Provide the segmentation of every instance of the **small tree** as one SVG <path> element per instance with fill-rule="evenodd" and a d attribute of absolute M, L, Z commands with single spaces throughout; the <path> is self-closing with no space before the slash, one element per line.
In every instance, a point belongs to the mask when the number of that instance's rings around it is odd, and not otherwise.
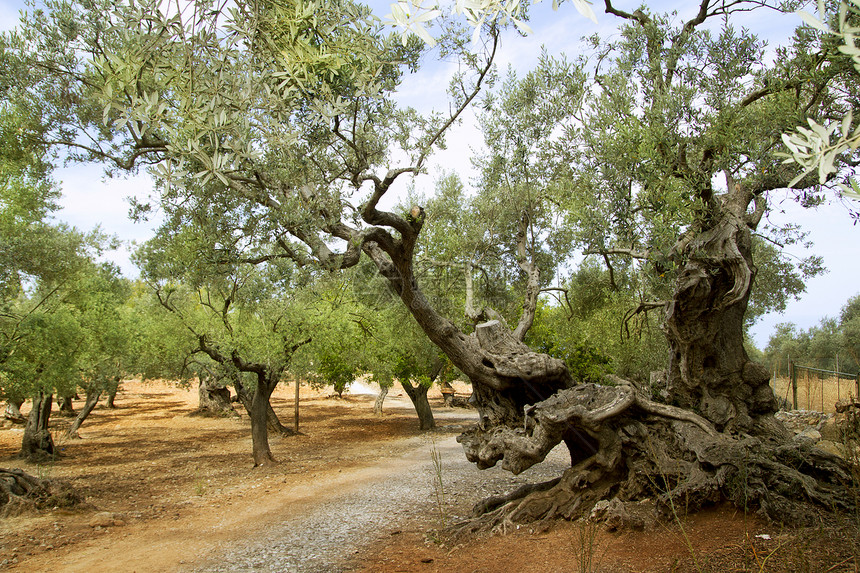
<path fill-rule="evenodd" d="M 143 275 L 150 284 L 161 306 L 180 322 L 194 342 L 186 347 L 190 352 L 204 354 L 232 381 L 241 400 L 248 393 L 242 380 L 243 375 L 253 376 L 249 407 L 254 464 L 258 466 L 275 462 L 268 441 L 268 426 L 272 415 L 270 397 L 287 369 L 296 351 L 310 341 L 301 305 L 290 292 L 282 289 L 283 281 L 278 284 L 266 282 L 260 269 L 253 266 L 218 264 L 216 254 L 197 243 L 203 250 L 189 248 L 199 236 L 192 227 L 173 235 L 165 228 L 162 234 L 143 246 L 136 255 L 143 267 Z M 278 423 L 278 427 L 287 434 L 291 432 Z"/>

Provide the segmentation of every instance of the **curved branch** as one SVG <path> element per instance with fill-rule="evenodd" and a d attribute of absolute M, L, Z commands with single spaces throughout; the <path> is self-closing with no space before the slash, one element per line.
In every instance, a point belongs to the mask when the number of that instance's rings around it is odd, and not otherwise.
<path fill-rule="evenodd" d="M 646 260 L 650 257 L 650 250 L 638 251 L 634 249 L 611 248 L 609 249 L 589 249 L 583 252 L 583 255 L 599 255 L 603 256 L 610 255 L 622 255 L 631 257 L 635 259 Z"/>

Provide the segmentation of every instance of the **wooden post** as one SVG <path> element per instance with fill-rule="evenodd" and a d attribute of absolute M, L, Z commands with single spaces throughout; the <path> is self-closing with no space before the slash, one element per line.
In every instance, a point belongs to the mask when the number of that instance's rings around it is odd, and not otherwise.
<path fill-rule="evenodd" d="M 860 374 L 859 372 L 856 376 L 855 381 L 855 399 L 860 399 Z"/>
<path fill-rule="evenodd" d="M 298 377 L 295 380 L 295 396 L 294 403 L 295 401 L 294 422 L 294 429 L 297 434 L 299 433 L 299 410 L 300 388 L 300 381 Z"/>
<path fill-rule="evenodd" d="M 789 376 L 791 381 L 793 402 L 793 409 L 798 409 L 798 396 L 797 379 L 797 375 L 795 366 L 793 362 L 789 361 Z M 858 389 L 860 389 L 860 376 L 858 379 Z"/>
<path fill-rule="evenodd" d="M 836 370 L 837 392 L 837 401 L 841 401 L 841 395 L 840 391 L 841 387 L 840 378 L 839 361 L 838 352 L 836 355 Z"/>

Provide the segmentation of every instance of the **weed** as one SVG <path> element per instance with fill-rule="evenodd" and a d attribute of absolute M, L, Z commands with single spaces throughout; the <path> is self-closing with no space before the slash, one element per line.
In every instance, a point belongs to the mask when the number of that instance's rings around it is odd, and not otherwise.
<path fill-rule="evenodd" d="M 596 539 L 599 528 L 598 523 L 586 517 L 576 522 L 573 542 L 574 546 L 574 551 L 578 559 L 579 569 L 579 573 L 592 573 L 597 570 L 598 562 L 595 561 Z"/>
<path fill-rule="evenodd" d="M 433 465 L 433 485 L 435 496 L 435 500 L 442 529 L 446 526 L 445 505 L 445 495 L 443 477 L 442 455 L 437 446 L 435 439 L 431 434 L 430 439 L 431 441 L 430 454 Z"/>
<path fill-rule="evenodd" d="M 194 476 L 194 489 L 195 495 L 202 497 L 206 492 L 207 488 L 207 484 L 205 479 L 199 474 L 199 469 L 195 469 Z"/>

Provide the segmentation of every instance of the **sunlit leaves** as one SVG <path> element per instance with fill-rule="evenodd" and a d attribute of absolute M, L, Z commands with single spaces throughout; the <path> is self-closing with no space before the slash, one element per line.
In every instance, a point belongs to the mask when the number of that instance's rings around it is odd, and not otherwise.
<path fill-rule="evenodd" d="M 409 34 L 413 33 L 419 36 L 429 46 L 435 46 L 436 41 L 425 28 L 425 24 L 433 20 L 441 15 L 441 11 L 435 8 L 422 8 L 423 0 L 402 0 L 391 5 L 391 14 L 386 16 L 386 20 L 401 28 L 402 44 L 406 46 Z"/>
<path fill-rule="evenodd" d="M 819 184 L 825 184 L 837 175 L 840 169 L 839 162 L 843 155 L 849 152 L 856 152 L 860 144 L 860 125 L 856 126 L 852 133 L 853 115 L 850 108 L 840 121 L 835 121 L 821 125 L 811 118 L 807 120 L 810 129 L 799 126 L 795 132 L 783 135 L 782 139 L 789 152 L 784 163 L 796 163 L 804 169 L 789 185 L 794 186 L 809 174 L 817 173 Z M 857 45 L 857 39 L 860 35 L 860 27 L 852 24 L 849 18 L 854 11 L 856 17 L 860 6 L 860 0 L 845 0 L 839 4 L 837 30 L 825 24 L 826 16 L 824 0 L 819 0 L 818 9 L 821 19 L 803 10 L 797 13 L 806 24 L 825 34 L 831 34 L 841 37 L 844 43 L 839 47 L 839 51 L 851 57 L 856 70 L 860 73 L 860 49 Z M 850 177 L 836 183 L 841 190 L 842 196 L 860 200 L 860 187 L 854 178 Z"/>
<path fill-rule="evenodd" d="M 528 35 L 534 33 L 523 18 L 523 8 L 521 0 L 455 0 L 455 13 L 464 17 L 469 25 L 474 28 L 473 45 L 477 42 L 484 24 L 490 23 L 507 24 L 512 22 L 521 33 Z M 431 47 L 435 45 L 436 41 L 424 26 L 442 15 L 437 2 L 421 0 L 400 0 L 391 6 L 392 12 L 386 18 L 386 23 L 399 29 L 405 46 L 409 34 L 416 34 Z M 579 13 L 597 23 L 595 14 L 588 0 L 571 0 Z M 553 10 L 558 9 L 558 0 L 553 0 Z M 542 0 L 532 0 L 536 4 Z"/>

